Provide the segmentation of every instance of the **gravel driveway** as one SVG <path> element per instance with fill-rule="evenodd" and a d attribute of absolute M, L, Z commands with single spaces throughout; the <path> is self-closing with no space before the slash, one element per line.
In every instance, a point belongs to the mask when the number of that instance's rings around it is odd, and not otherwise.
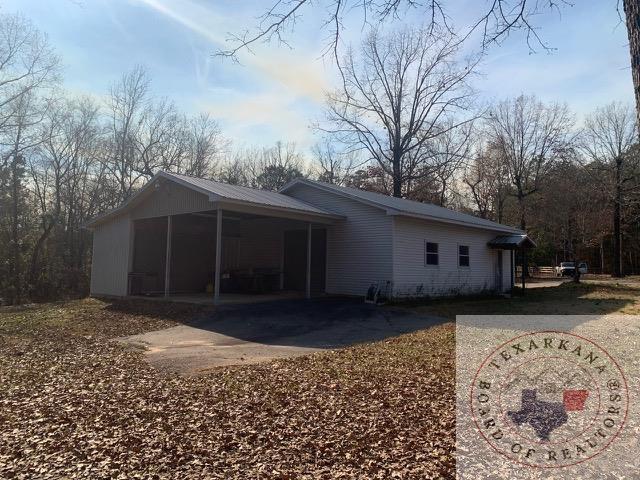
<path fill-rule="evenodd" d="M 162 370 L 184 373 L 196 373 L 215 367 L 256 363 L 278 358 L 302 355 L 321 350 L 339 348 L 358 343 L 380 340 L 429 327 L 445 320 L 437 317 L 415 314 L 399 308 L 374 306 L 365 304 L 360 300 L 337 298 L 324 298 L 312 300 L 295 300 L 220 307 L 215 311 L 185 324 L 161 330 L 120 338 L 123 342 L 146 350 L 145 358 L 153 365 Z"/>

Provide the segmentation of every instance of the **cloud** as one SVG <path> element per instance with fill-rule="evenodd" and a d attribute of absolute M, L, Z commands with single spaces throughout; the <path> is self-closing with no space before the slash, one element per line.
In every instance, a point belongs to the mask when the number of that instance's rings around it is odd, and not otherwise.
<path fill-rule="evenodd" d="M 273 48 L 265 48 L 258 45 L 254 47 L 255 54 L 244 52 L 240 54 L 241 68 L 247 68 L 255 74 L 261 74 L 260 82 L 268 81 L 288 91 L 307 98 L 319 103 L 323 101 L 324 93 L 330 86 L 328 75 L 317 55 L 303 55 L 288 51 L 284 51 Z M 218 48 L 225 48 L 226 38 L 220 32 L 234 28 L 229 17 L 217 13 L 210 8 L 206 8 L 190 0 L 169 3 L 161 0 L 137 0 L 206 39 Z"/>
<path fill-rule="evenodd" d="M 312 133 L 309 127 L 311 119 L 317 115 L 324 101 L 325 92 L 331 88 L 330 82 L 331 72 L 326 69 L 319 56 L 307 51 L 303 54 L 287 49 L 279 49 L 272 45 L 257 45 L 252 49 L 254 53 L 244 52 L 240 53 L 240 64 L 212 57 L 215 50 L 225 48 L 226 37 L 221 32 L 237 29 L 234 23 L 240 21 L 231 13 L 198 4 L 191 0 L 181 0 L 169 2 L 165 0 L 136 0 L 144 5 L 202 38 L 213 47 L 210 52 L 206 52 L 206 47 L 198 47 L 191 41 L 191 46 L 195 59 L 195 76 L 203 96 L 197 103 L 197 108 L 204 108 L 221 121 L 226 134 L 237 143 L 269 143 L 275 139 L 294 141 L 302 148 L 310 147 L 312 140 Z M 228 82 L 211 84 L 209 74 L 221 74 Z"/>
<path fill-rule="evenodd" d="M 256 94 L 235 94 L 226 101 L 219 101 L 203 106 L 207 111 L 220 120 L 225 128 L 225 132 L 235 143 L 240 144 L 271 143 L 271 139 L 275 140 L 279 139 L 296 142 L 300 148 L 309 148 L 312 142 L 312 133 L 309 127 L 309 121 L 305 111 L 298 105 L 293 97 L 285 98 L 278 94 L 269 92 Z"/>

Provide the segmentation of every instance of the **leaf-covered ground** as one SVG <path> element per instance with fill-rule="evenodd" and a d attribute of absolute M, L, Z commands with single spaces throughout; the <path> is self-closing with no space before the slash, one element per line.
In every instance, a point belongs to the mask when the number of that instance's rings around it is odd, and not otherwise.
<path fill-rule="evenodd" d="M 112 338 L 171 326 L 189 320 L 203 308 L 154 303 L 104 303 L 95 299 L 14 309 L 0 308 L 0 478 L 404 478 L 453 478 L 454 466 L 454 327 L 451 323 L 381 342 L 260 365 L 220 369 L 201 377 L 178 377 L 157 372 L 144 361 L 141 351 L 127 349 Z M 556 313 L 576 314 L 597 313 L 640 314 L 640 285 L 601 283 L 533 289 L 523 297 L 439 300 L 409 307 L 414 310 L 453 318 L 457 314 Z"/>
<path fill-rule="evenodd" d="M 67 303 L 0 311 L 0 478 L 445 478 L 453 476 L 454 410 L 454 327 L 448 324 L 382 342 L 255 366 L 221 369 L 196 378 L 161 374 L 146 364 L 140 351 L 126 349 L 111 338 L 169 326 L 194 316 L 199 309 L 161 304 L 104 303 L 94 299 Z"/>

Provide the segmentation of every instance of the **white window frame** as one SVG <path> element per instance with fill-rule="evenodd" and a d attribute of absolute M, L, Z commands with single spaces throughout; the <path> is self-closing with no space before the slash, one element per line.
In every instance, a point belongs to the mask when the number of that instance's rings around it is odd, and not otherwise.
<path fill-rule="evenodd" d="M 469 269 L 471 265 L 471 250 L 469 245 L 461 244 L 457 244 L 457 260 L 458 268 L 467 269 Z M 461 257 L 467 257 L 468 261 L 468 265 L 461 265 L 460 261 Z M 467 255 L 462 255 L 460 252 L 460 247 L 466 247 L 467 249 Z"/>
<path fill-rule="evenodd" d="M 439 242 L 435 242 L 427 240 L 425 240 L 424 245 L 424 263 L 425 267 L 434 268 L 438 268 L 440 264 L 439 259 L 440 261 L 440 246 Z M 437 264 L 432 264 L 428 263 L 428 255 L 436 255 Z M 427 252 L 427 245 L 430 244 L 436 245 L 436 252 Z"/>

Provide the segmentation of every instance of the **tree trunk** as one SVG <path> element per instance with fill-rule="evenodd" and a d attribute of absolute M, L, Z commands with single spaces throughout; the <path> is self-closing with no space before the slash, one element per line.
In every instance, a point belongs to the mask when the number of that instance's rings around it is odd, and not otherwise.
<path fill-rule="evenodd" d="M 526 217 L 524 201 L 524 197 L 522 194 L 518 194 L 518 201 L 520 213 L 520 229 L 524 231 L 526 230 Z"/>
<path fill-rule="evenodd" d="M 32 252 L 29 280 L 29 287 L 32 292 L 35 292 L 34 288 L 38 286 L 38 278 L 40 259 L 40 255 L 44 247 L 44 245 L 50 234 L 55 224 L 53 221 L 47 226 L 43 225 L 43 231 L 36 242 Z"/>
<path fill-rule="evenodd" d="M 19 163 L 21 159 L 19 155 L 14 154 L 13 158 L 12 167 L 12 215 L 11 236 L 13 255 L 12 264 L 10 269 L 13 283 L 13 297 L 10 302 L 15 305 L 22 303 L 22 290 L 21 279 L 22 275 L 20 239 L 19 232 L 19 214 L 20 192 L 21 188 L 20 181 L 20 168 Z"/>
<path fill-rule="evenodd" d="M 393 196 L 400 198 L 402 197 L 402 183 L 400 166 L 401 162 L 401 158 L 399 154 L 394 153 L 393 166 Z"/>
<path fill-rule="evenodd" d="M 616 160 L 616 173 L 615 196 L 614 205 L 613 228 L 613 245 L 614 249 L 613 260 L 613 277 L 623 277 L 622 262 L 621 215 L 622 195 L 621 174 L 622 164 L 621 160 Z"/>
<path fill-rule="evenodd" d="M 631 68 L 636 104 L 636 113 L 638 120 L 638 125 L 640 125 L 640 2 L 637 0 L 623 0 L 623 6 L 625 14 L 628 33 L 631 63 Z"/>

